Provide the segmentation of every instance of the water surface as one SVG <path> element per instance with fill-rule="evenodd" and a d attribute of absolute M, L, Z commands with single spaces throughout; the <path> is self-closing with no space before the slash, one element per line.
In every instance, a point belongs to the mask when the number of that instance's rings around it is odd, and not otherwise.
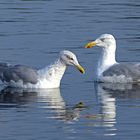
<path fill-rule="evenodd" d="M 86 75 L 81 75 L 78 71 L 71 67 L 68 68 L 62 80 L 61 89 L 40 90 L 3 89 L 0 94 L 0 136 L 2 140 L 20 140 L 24 139 L 31 140 L 45 140 L 78 139 L 82 140 L 89 139 L 98 139 L 102 140 L 109 139 L 113 140 L 124 139 L 136 140 L 140 139 L 139 128 L 140 130 L 140 123 L 139 119 L 140 113 L 140 86 L 128 84 L 126 85 L 98 84 L 93 82 L 96 65 L 101 49 L 95 47 L 90 50 L 82 48 L 88 41 L 93 40 L 101 34 L 104 33 L 109 33 L 114 35 L 117 40 L 117 61 L 140 61 L 140 40 L 140 0 L 120 0 L 116 1 L 108 0 L 77 0 L 79 1 L 72 0 L 62 1 L 50 0 L 0 0 L 0 60 L 3 62 L 8 62 L 14 64 L 23 64 L 38 68 L 44 67 L 52 62 L 57 58 L 58 54 L 61 50 L 67 49 L 76 53 L 81 64 L 86 68 Z"/>

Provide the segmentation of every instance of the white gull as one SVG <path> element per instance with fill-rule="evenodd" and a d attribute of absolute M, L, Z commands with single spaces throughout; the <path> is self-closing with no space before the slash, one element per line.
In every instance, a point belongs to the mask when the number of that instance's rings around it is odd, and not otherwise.
<path fill-rule="evenodd" d="M 118 63 L 115 58 L 116 46 L 116 41 L 112 34 L 104 34 L 102 35 L 94 41 L 88 43 L 85 47 L 86 48 L 91 48 L 94 46 L 98 46 L 102 48 L 102 51 L 100 59 L 99 59 L 97 68 L 96 73 L 96 80 L 100 82 L 104 82 L 119 83 L 136 83 L 140 82 L 140 63 L 136 62 L 126 62 Z"/>
<path fill-rule="evenodd" d="M 0 63 L 0 80 L 7 86 L 19 88 L 47 88 L 58 88 L 60 85 L 61 80 L 65 71 L 67 67 L 67 66 L 72 65 L 76 67 L 81 73 L 85 73 L 84 69 L 79 63 L 75 54 L 70 51 L 66 50 L 65 50 L 61 52 L 60 52 L 59 56 L 54 63 L 42 69 L 37 70 L 27 66 L 21 65 L 10 65 L 6 63 Z"/>

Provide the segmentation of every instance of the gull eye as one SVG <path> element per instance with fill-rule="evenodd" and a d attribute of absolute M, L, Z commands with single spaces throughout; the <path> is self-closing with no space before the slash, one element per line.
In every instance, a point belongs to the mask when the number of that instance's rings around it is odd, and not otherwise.
<path fill-rule="evenodd" d="M 99 39 L 103 42 L 105 41 L 105 38 L 103 38 Z"/>
<path fill-rule="evenodd" d="M 70 60 L 74 60 L 71 56 Z"/>
<path fill-rule="evenodd" d="M 67 58 L 71 60 L 75 60 L 73 58 L 68 55 L 66 55 Z"/>

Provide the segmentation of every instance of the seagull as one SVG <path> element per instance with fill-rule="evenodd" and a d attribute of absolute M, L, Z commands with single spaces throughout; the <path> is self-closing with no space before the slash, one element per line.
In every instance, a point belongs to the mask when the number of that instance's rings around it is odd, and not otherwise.
<path fill-rule="evenodd" d="M 0 79 L 4 84 L 5 85 L 9 87 L 20 88 L 28 88 L 43 89 L 41 88 L 47 89 L 52 88 L 56 88 L 60 87 L 60 83 L 67 66 L 72 65 L 76 67 L 80 72 L 84 74 L 85 72 L 84 68 L 80 65 L 75 54 L 70 51 L 66 50 L 64 50 L 60 52 L 59 56 L 56 61 L 52 64 L 42 69 L 37 70 L 27 66 L 21 65 L 12 65 L 5 63 L 0 63 Z"/>
<path fill-rule="evenodd" d="M 116 61 L 115 55 L 116 49 L 116 41 L 113 35 L 109 34 L 103 34 L 94 41 L 90 42 L 85 45 L 85 48 L 92 48 L 93 46 L 97 46 L 102 48 L 102 51 L 101 56 L 98 62 L 96 73 L 96 78 L 95 78 L 97 82 L 101 82 L 118 83 L 139 83 L 140 81 L 140 63 L 136 62 L 124 62 L 120 63 Z"/>

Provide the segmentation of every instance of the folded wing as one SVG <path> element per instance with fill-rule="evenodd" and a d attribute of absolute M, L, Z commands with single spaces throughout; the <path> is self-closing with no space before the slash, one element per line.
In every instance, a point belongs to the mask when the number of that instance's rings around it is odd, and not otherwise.
<path fill-rule="evenodd" d="M 26 66 L 20 65 L 14 65 L 14 66 L 6 64 L 7 63 L 0 63 L 0 79 L 4 82 L 8 82 L 12 81 L 16 82 L 21 81 L 26 84 L 27 83 L 36 84 L 38 79 L 38 75 L 36 70 Z"/>
<path fill-rule="evenodd" d="M 105 77 L 106 76 L 115 76 L 113 75 L 118 76 L 124 75 L 127 79 L 129 77 L 133 79 L 133 81 L 140 81 L 140 63 L 122 63 L 120 64 L 116 64 L 110 67 L 110 68 L 103 72 L 103 76 Z"/>

